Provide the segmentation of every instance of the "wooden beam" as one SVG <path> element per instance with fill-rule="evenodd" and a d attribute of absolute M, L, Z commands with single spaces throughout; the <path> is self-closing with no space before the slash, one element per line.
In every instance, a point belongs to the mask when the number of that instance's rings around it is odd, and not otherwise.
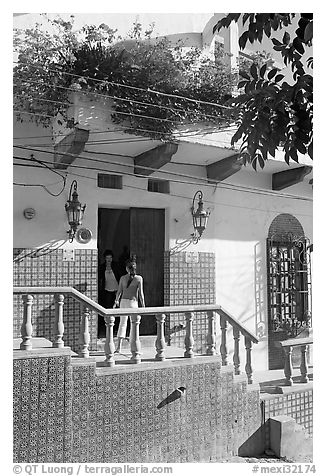
<path fill-rule="evenodd" d="M 78 156 L 84 149 L 86 143 L 89 137 L 89 131 L 87 130 L 76 127 L 73 131 L 63 138 L 59 143 L 55 145 L 54 164 L 54 168 L 59 169 L 66 169 Z"/>
<path fill-rule="evenodd" d="M 238 172 L 242 167 L 244 163 L 243 159 L 238 157 L 240 156 L 237 154 L 230 156 L 213 163 L 206 166 L 206 171 L 209 184 L 217 181 L 222 181 L 232 175 Z"/>
<path fill-rule="evenodd" d="M 303 166 L 297 168 L 275 173 L 272 176 L 272 190 L 281 190 L 288 187 L 298 183 L 302 182 L 305 176 L 311 172 L 312 168 L 311 166 Z"/>
<path fill-rule="evenodd" d="M 167 163 L 171 161 L 172 156 L 176 153 L 178 149 L 178 145 L 174 143 L 166 143 L 161 145 L 160 145 L 135 157 L 134 162 L 134 173 L 148 176 L 152 174 L 153 170 L 144 169 L 140 166 L 149 167 L 155 169 L 159 169 Z"/>

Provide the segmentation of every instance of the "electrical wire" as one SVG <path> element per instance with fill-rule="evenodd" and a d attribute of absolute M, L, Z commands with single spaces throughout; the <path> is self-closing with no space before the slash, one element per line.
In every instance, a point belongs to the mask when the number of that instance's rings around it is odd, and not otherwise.
<path fill-rule="evenodd" d="M 241 205 L 233 205 L 229 203 L 223 203 L 219 202 L 218 204 L 208 199 L 207 201 L 205 198 L 205 203 L 222 206 L 240 209 L 243 209 L 265 213 L 267 211 L 254 207 L 249 207 Z M 75 177 L 83 178 L 88 180 L 97 181 L 97 179 L 93 177 L 86 176 L 75 172 L 67 171 L 67 175 Z M 192 200 L 193 197 L 186 196 L 172 193 L 173 194 L 169 193 L 168 196 L 189 200 Z M 129 188 L 138 190 L 144 192 L 153 193 L 143 188 L 130 185 L 124 185 L 124 188 Z M 311 217 L 311 215 L 299 213 L 296 213 L 297 216 Z M 280 210 L 273 210 L 273 212 L 284 213 L 284 209 Z M 31 165 L 31 167 L 35 167 L 40 168 L 36 165 Z M 21 164 L 15 164 L 25 166 L 27 165 Z M 206 185 L 209 186 L 209 184 Z"/>
<path fill-rule="evenodd" d="M 14 187 L 15 186 L 30 187 L 40 187 L 47 191 L 46 192 L 55 197 L 60 196 L 64 189 L 64 185 L 61 191 L 57 194 L 55 194 L 48 189 L 44 184 L 30 184 L 13 182 Z M 54 185 L 59 183 L 61 182 L 56 182 L 52 184 L 48 184 L 48 186 L 50 185 Z"/>
<path fill-rule="evenodd" d="M 91 91 L 75 90 L 77 89 L 56 85 L 55 87 L 69 91 L 87 96 L 91 95 L 96 96 L 102 98 L 106 98 L 118 100 L 157 108 L 167 110 L 174 113 L 183 113 L 186 111 L 181 108 L 175 108 L 168 106 L 164 106 L 152 103 L 145 102 L 132 99 L 122 98 L 116 96 L 112 96 L 107 94 L 103 94 Z M 33 97 L 32 100 L 41 101 L 52 103 L 55 103 L 71 107 L 74 103 L 69 103 L 47 99 L 41 98 L 37 98 Z M 196 112 L 202 116 L 217 119 L 225 116 L 209 114 L 199 111 Z M 26 80 L 21 83 L 34 84 L 39 84 L 39 82 L 31 80 Z M 113 112 L 105 108 L 96 106 L 97 110 Z M 82 105 L 80 106 L 91 110 L 93 106 Z M 46 82 L 41 84 L 45 86 L 53 87 L 54 86 Z M 119 110 L 114 112 L 119 113 Z"/>
<path fill-rule="evenodd" d="M 66 177 L 62 175 L 61 174 L 44 163 L 35 158 L 33 154 L 31 154 L 30 160 L 33 161 L 34 161 L 40 164 L 46 168 L 60 176 L 62 178 L 63 182 L 62 188 L 59 193 L 56 194 L 50 191 L 45 185 L 39 184 L 39 186 L 43 187 L 50 195 L 56 197 L 60 196 L 63 192 L 65 188 L 66 184 Z"/>
<path fill-rule="evenodd" d="M 111 130 L 107 129 L 103 130 L 91 130 L 90 132 L 93 134 L 108 134 L 127 131 L 135 131 L 144 132 L 157 133 L 157 131 L 149 129 L 140 128 L 136 128 L 129 126 L 122 126 L 120 125 L 118 129 Z M 212 132 L 212 127 L 204 127 L 199 130 L 200 131 L 184 132 L 174 136 L 177 138 L 182 137 L 191 137 L 199 135 L 202 135 L 203 132 Z M 53 133 L 52 135 L 26 136 L 17 137 L 13 137 L 14 140 L 31 139 L 42 139 L 49 138 L 53 139 Z M 224 132 L 236 130 L 237 126 L 226 126 L 217 130 L 213 130 L 213 132 Z M 66 137 L 65 133 L 61 134 L 57 134 L 56 137 Z M 212 139 L 205 138 L 206 141 L 216 142 L 216 140 Z M 125 140 L 126 141 L 131 142 L 135 139 L 121 139 L 121 141 Z M 28 110 L 24 112 L 29 113 Z M 97 142 L 96 140 L 92 142 Z M 48 115 L 45 117 L 49 117 Z M 54 118 L 53 116 L 50 117 Z"/>
<path fill-rule="evenodd" d="M 79 75 L 67 72 L 61 70 L 59 71 L 51 68 L 46 71 L 52 72 L 57 74 L 58 73 L 63 74 L 82 79 L 87 79 L 92 81 L 101 83 L 106 85 L 109 84 L 130 89 L 163 96 L 168 97 L 176 98 L 196 103 L 197 104 L 203 104 L 218 107 L 229 110 L 233 108 L 218 103 L 214 103 L 190 98 L 178 95 L 165 93 L 148 88 L 146 89 L 114 82 L 105 80 L 101 80 L 93 78 L 87 76 Z M 42 70 L 45 68 L 44 67 L 31 64 L 30 67 Z M 14 64 L 21 64 L 18 62 L 14 62 Z"/>
<path fill-rule="evenodd" d="M 156 120 L 163 122 L 168 122 L 174 124 L 177 122 L 178 122 L 181 124 L 185 124 L 185 122 L 181 121 L 172 120 L 163 118 L 159 118 L 151 116 L 144 115 L 131 113 L 124 112 L 120 111 L 116 111 L 111 109 L 107 109 L 107 112 L 110 112 L 114 114 L 119 114 L 127 116 L 138 117 L 147 119 Z M 66 103 L 61 103 L 64 104 Z"/>
<path fill-rule="evenodd" d="M 255 193 L 260 194 L 265 194 L 278 196 L 282 196 L 288 198 L 292 198 L 293 195 L 276 192 L 268 192 L 263 189 L 255 188 L 227 183 L 212 179 L 209 180 L 210 184 L 215 185 L 220 185 L 221 188 L 231 188 L 235 190 L 248 192 L 250 190 Z M 183 177 L 189 179 L 202 180 L 206 183 L 209 179 L 195 176 L 187 174 L 179 173 L 168 171 L 159 170 L 153 167 L 143 166 L 140 165 L 137 167 L 147 170 L 167 175 L 171 175 Z M 79 159 L 92 161 L 97 162 L 104 164 L 114 165 L 134 168 L 134 164 L 130 165 L 126 164 L 121 164 L 121 162 L 105 161 L 99 159 L 95 159 L 90 157 L 79 156 Z M 53 154 L 53 152 L 36 149 L 20 147 L 16 147 L 25 150 L 33 150 L 35 151 Z M 61 155 L 69 156 L 75 157 L 74 154 L 66 153 L 62 153 Z M 115 155 L 113 154 L 107 153 L 107 155 Z M 50 162 L 44 162 L 46 163 L 53 164 Z M 70 165 L 71 167 L 75 167 L 74 165 Z M 135 176 L 135 173 L 130 175 Z M 177 165 L 179 163 L 173 162 Z M 137 176 L 141 176 L 138 173 Z M 170 181 L 174 181 L 171 178 Z M 21 159 L 24 160 L 29 160 L 27 159 Z M 125 156 L 129 158 L 131 157 Z"/>
<path fill-rule="evenodd" d="M 312 199 L 283 193 L 254 188 L 231 184 L 215 180 L 208 180 L 207 178 L 166 171 L 163 171 L 149 167 L 139 165 L 139 167 L 150 171 L 167 175 L 175 175 L 196 180 L 196 182 L 178 180 L 169 178 L 169 181 L 177 183 L 188 184 L 192 183 L 197 185 L 199 181 L 203 181 L 205 185 L 214 187 L 218 186 L 223 189 L 229 189 L 240 192 L 251 193 L 258 195 L 272 196 L 299 200 L 312 202 Z M 111 170 L 94 167 L 78 166 L 70 163 L 69 167 L 76 168 L 99 171 L 102 172 L 112 172 Z M 104 164 L 124 166 L 125 167 L 134 167 L 134 165 L 130 165 L 107 161 L 94 160 Z M 135 175 L 134 173 L 123 172 L 123 174 L 134 177 L 145 178 L 149 176 L 140 174 Z M 13 156 L 15 157 L 13 158 L 27 161 L 31 159 Z M 94 159 L 85 157 L 78 157 L 87 160 L 93 161 Z M 52 164 L 52 162 L 43 161 L 43 163 Z M 61 154 L 70 156 L 74 154 L 67 154 Z M 48 150 L 44 152 L 51 153 Z"/>

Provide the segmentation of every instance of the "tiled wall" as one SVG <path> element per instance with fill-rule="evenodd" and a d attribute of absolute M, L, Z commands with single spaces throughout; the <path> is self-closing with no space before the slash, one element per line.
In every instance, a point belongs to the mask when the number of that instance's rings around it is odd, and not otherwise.
<path fill-rule="evenodd" d="M 116 369 L 98 368 L 95 374 L 95 365 L 92 361 L 73 359 L 71 369 L 66 359 L 21 359 L 15 363 L 15 414 L 14 437 L 15 445 L 14 462 L 96 462 L 100 463 L 143 462 L 200 462 L 218 461 L 224 457 L 237 454 L 239 448 L 260 426 L 259 390 L 255 388 L 248 392 L 246 382 L 242 379 L 233 380 L 232 371 L 221 367 L 218 359 L 214 357 L 203 357 L 193 360 L 188 359 L 178 363 L 163 362 L 150 368 L 139 367 Z M 174 398 L 177 388 L 182 386 L 187 389 L 181 398 Z M 41 404 L 37 409 L 37 399 Z"/>
<path fill-rule="evenodd" d="M 194 254 L 183 252 L 172 254 L 166 251 L 164 265 L 164 301 L 165 305 L 197 304 L 214 304 L 216 300 L 215 289 L 215 253 L 201 252 Z M 193 323 L 193 328 L 195 343 L 194 350 L 197 352 L 205 351 L 206 347 L 207 323 L 207 317 L 205 313 L 196 313 Z M 185 318 L 183 314 L 172 314 L 167 322 L 167 330 L 185 322 Z M 173 345 L 184 346 L 184 331 L 172 334 L 170 343 Z"/>
<path fill-rule="evenodd" d="M 151 369 L 113 370 L 99 369 L 91 385 L 96 390 L 96 398 L 85 386 L 85 381 L 91 378 L 89 366 L 74 367 L 74 413 L 73 462 L 173 462 L 216 461 L 227 455 L 237 454 L 238 448 L 260 425 L 259 391 L 246 392 L 246 382 L 240 381 L 234 384 L 231 372 L 221 372 L 220 362 L 216 359 L 203 357 L 203 362 L 185 362 L 173 365 L 165 363 Z M 176 389 L 182 386 L 187 389 L 181 398 L 173 399 Z M 80 426 L 83 422 L 85 434 L 81 436 Z"/>
<path fill-rule="evenodd" d="M 269 442 L 269 431 L 268 418 L 278 415 L 287 415 L 293 418 L 297 423 L 301 425 L 306 429 L 308 434 L 312 436 L 313 432 L 313 389 L 308 389 L 281 395 L 273 395 L 262 398 L 262 404 L 261 402 L 263 419 L 267 423 L 266 428 L 266 435 L 267 445 Z"/>
<path fill-rule="evenodd" d="M 70 355 L 56 354 L 53 350 L 53 356 L 14 359 L 13 366 L 13 432 L 14 436 L 13 461 L 34 463 L 49 462 L 67 462 L 72 460 L 72 441 L 71 437 L 72 427 L 72 368 L 70 362 Z"/>
<path fill-rule="evenodd" d="M 61 248 L 47 253 L 29 249 L 15 248 L 14 253 L 13 280 L 15 286 L 71 286 L 93 299 L 97 302 L 97 250 L 82 249 L 74 251 L 74 261 L 64 261 L 64 253 Z M 54 296 L 36 296 L 33 307 L 33 335 L 52 339 L 52 329 L 54 317 Z M 78 347 L 79 321 L 81 313 L 81 305 L 72 298 L 66 298 L 64 306 L 64 323 L 65 327 L 64 340 L 66 345 L 77 351 Z M 13 325 L 14 337 L 20 337 L 20 329 L 22 321 L 23 309 L 21 296 L 14 296 L 14 314 Z M 97 315 L 92 312 L 90 316 L 90 331 L 91 337 L 90 350 L 96 350 L 97 328 Z"/>

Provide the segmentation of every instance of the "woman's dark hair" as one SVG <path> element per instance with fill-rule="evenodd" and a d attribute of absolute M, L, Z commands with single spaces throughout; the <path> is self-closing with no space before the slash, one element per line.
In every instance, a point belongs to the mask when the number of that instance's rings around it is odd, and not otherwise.
<path fill-rule="evenodd" d="M 130 275 L 133 276 L 136 274 L 136 262 L 129 260 L 126 263 L 126 268 L 130 271 Z"/>
<path fill-rule="evenodd" d="M 113 254 L 112 250 L 110 250 L 108 249 L 104 251 L 103 256 L 105 257 L 111 255 L 113 258 Z"/>

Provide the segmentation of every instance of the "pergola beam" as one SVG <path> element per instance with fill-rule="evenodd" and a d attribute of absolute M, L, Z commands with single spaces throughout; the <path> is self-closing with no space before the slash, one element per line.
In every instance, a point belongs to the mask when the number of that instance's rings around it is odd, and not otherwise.
<path fill-rule="evenodd" d="M 73 131 L 64 137 L 59 143 L 55 145 L 54 162 L 54 168 L 59 169 L 66 169 L 79 155 L 84 149 L 85 145 L 88 140 L 89 136 L 89 130 L 83 129 L 76 127 Z"/>
<path fill-rule="evenodd" d="M 241 169 L 244 163 L 242 158 L 239 157 L 239 153 L 234 155 L 230 156 L 223 159 L 215 162 L 206 166 L 206 171 L 209 184 L 216 181 L 222 181 L 227 178 L 236 173 Z"/>
<path fill-rule="evenodd" d="M 303 166 L 297 168 L 275 173 L 272 176 L 272 190 L 281 190 L 288 187 L 296 184 L 302 182 L 305 176 L 311 172 L 312 168 L 311 166 Z"/>
<path fill-rule="evenodd" d="M 149 176 L 155 171 L 142 168 L 142 167 L 148 167 L 152 169 L 159 169 L 167 163 L 171 161 L 172 156 L 177 152 L 178 148 L 178 144 L 172 143 L 165 143 L 138 155 L 134 159 L 134 172 L 137 176 L 139 174 Z"/>

